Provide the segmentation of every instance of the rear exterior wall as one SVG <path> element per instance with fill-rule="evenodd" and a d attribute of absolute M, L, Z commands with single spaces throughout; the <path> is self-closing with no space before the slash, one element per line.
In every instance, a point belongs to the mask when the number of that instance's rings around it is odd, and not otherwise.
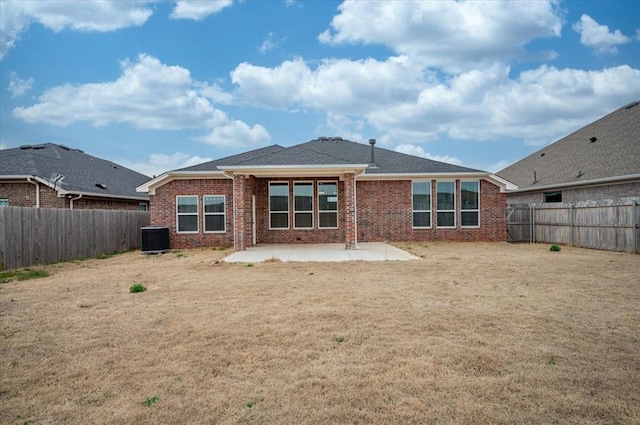
<path fill-rule="evenodd" d="M 605 201 L 616 202 L 627 202 L 633 199 L 640 199 L 640 181 L 624 183 L 595 186 L 578 187 L 550 190 L 548 192 L 558 191 L 562 191 L 562 202 L 566 204 L 590 201 L 597 202 Z M 507 195 L 507 201 L 509 205 L 528 204 L 539 204 L 544 203 L 544 191 L 532 192 L 511 193 Z"/>

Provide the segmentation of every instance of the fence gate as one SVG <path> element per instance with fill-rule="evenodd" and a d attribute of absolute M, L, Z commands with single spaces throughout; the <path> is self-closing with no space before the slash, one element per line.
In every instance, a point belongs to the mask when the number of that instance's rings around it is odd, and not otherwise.
<path fill-rule="evenodd" d="M 515 205 L 507 207 L 507 232 L 508 242 L 532 242 L 532 208 L 528 205 Z"/>

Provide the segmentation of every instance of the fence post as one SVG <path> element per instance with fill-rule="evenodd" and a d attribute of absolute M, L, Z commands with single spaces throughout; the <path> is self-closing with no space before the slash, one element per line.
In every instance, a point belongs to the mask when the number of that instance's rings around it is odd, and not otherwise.
<path fill-rule="evenodd" d="M 637 213 L 637 206 L 638 202 L 635 198 L 632 202 L 632 224 L 633 236 L 632 234 L 633 242 L 633 247 L 634 253 L 638 253 L 638 240 L 637 236 L 638 232 Z"/>
<path fill-rule="evenodd" d="M 532 230 L 531 235 L 531 239 L 532 243 L 535 243 L 536 242 L 535 231 L 535 207 L 533 204 L 531 207 L 531 226 Z"/>
<path fill-rule="evenodd" d="M 574 204 L 570 204 L 570 246 L 573 247 L 574 245 L 574 215 L 575 211 L 574 208 Z"/>

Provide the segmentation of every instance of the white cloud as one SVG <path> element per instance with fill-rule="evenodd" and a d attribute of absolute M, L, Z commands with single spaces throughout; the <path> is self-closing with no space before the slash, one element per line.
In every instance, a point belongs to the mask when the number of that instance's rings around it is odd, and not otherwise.
<path fill-rule="evenodd" d="M 260 126 L 250 127 L 239 121 L 230 120 L 224 112 L 213 107 L 209 99 L 213 96 L 224 97 L 219 87 L 192 80 L 188 69 L 177 66 L 169 66 L 162 63 L 156 58 L 142 54 L 134 61 L 122 61 L 122 74 L 116 81 L 78 85 L 67 84 L 49 89 L 39 96 L 36 105 L 15 108 L 12 113 L 15 117 L 30 123 L 40 122 L 62 126 L 84 120 L 98 127 L 114 123 L 127 123 L 141 129 L 173 130 L 190 129 L 204 129 L 222 137 L 207 136 L 204 140 L 208 143 L 232 147 L 234 142 L 246 146 L 248 142 L 260 143 L 270 139 L 266 130 Z"/>
<path fill-rule="evenodd" d="M 355 0 L 348 0 L 339 5 L 339 14 L 334 17 L 329 28 L 317 37 L 320 42 L 331 44 L 360 43 L 385 45 L 398 54 L 405 54 L 427 66 L 443 68 L 449 71 L 458 71 L 505 60 L 526 57 L 525 45 L 534 39 L 545 37 L 559 37 L 562 25 L 562 19 L 556 0 L 523 2 L 433 1 L 366 2 Z M 546 56 L 555 54 L 546 52 Z"/>
<path fill-rule="evenodd" d="M 589 15 L 583 14 L 578 22 L 574 23 L 573 29 L 580 34 L 580 40 L 582 44 L 595 49 L 598 54 L 616 54 L 618 45 L 627 43 L 632 40 L 623 34 L 618 30 L 611 32 L 608 26 L 599 24 L 592 18 Z"/>
<path fill-rule="evenodd" d="M 209 0 L 205 1 L 201 0 L 196 0 L 192 1 L 177 1 L 175 7 L 170 15 L 172 19 L 184 19 L 201 20 L 212 14 L 216 13 L 233 4 L 233 0 Z"/>
<path fill-rule="evenodd" d="M 54 31 L 58 32 L 66 28 L 86 32 L 99 32 L 114 31 L 126 27 L 143 25 L 152 14 L 152 10 L 146 6 L 146 2 L 121 0 L 115 1 L 77 1 L 49 0 L 45 1 L 25 0 L 16 1 L 8 0 L 1 0 L 0 5 L 0 60 L 13 48 L 23 32 L 27 30 L 32 23 L 37 22 Z"/>
<path fill-rule="evenodd" d="M 457 158 L 453 156 L 447 155 L 433 155 L 426 151 L 423 147 L 411 144 L 401 144 L 395 148 L 396 152 L 407 154 L 432 160 L 443 162 L 455 165 L 463 165 L 461 161 Z"/>
<path fill-rule="evenodd" d="M 487 166 L 483 168 L 484 167 L 478 167 L 481 169 L 488 171 L 492 173 L 496 173 L 502 170 L 510 165 L 514 163 L 514 161 L 501 160 L 497 162 L 490 164 Z"/>
<path fill-rule="evenodd" d="M 22 96 L 32 89 L 34 83 L 34 79 L 30 77 L 25 79 L 21 78 L 17 73 L 11 72 L 9 75 L 9 80 L 8 91 L 11 92 L 13 98 Z"/>
<path fill-rule="evenodd" d="M 136 161 L 134 162 L 123 159 L 114 160 L 114 162 L 151 177 L 159 175 L 166 171 L 174 170 L 210 161 L 213 159 L 206 157 L 192 156 L 182 152 L 178 152 L 169 155 L 165 154 L 151 154 L 147 161 Z"/>
<path fill-rule="evenodd" d="M 264 54 L 269 51 L 273 50 L 277 48 L 284 42 L 285 38 L 279 38 L 275 36 L 273 32 L 269 32 L 263 41 L 262 45 L 259 47 L 259 51 Z"/>
<path fill-rule="evenodd" d="M 270 135 L 263 126 L 257 124 L 252 127 L 241 121 L 231 121 L 221 125 L 214 127 L 210 134 L 204 137 L 197 138 L 196 140 L 209 144 L 221 147 L 243 148 L 265 144 L 271 140 Z"/>

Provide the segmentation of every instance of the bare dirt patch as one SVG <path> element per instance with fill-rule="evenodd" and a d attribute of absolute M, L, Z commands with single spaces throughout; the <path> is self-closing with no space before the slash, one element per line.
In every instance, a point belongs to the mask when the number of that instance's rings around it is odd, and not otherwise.
<path fill-rule="evenodd" d="M 640 422 L 640 259 L 639 255 L 567 248 L 551 253 L 548 245 L 431 243 L 400 245 L 423 260 L 406 262 L 292 263 L 227 264 L 219 262 L 230 251 L 188 250 L 155 256 L 132 252 L 105 259 L 47 266 L 49 278 L 0 284 L 0 423 L 174 424 L 191 423 L 278 423 L 301 424 L 353 423 L 634 424 Z M 141 282 L 148 291 L 130 294 L 129 287 Z"/>

